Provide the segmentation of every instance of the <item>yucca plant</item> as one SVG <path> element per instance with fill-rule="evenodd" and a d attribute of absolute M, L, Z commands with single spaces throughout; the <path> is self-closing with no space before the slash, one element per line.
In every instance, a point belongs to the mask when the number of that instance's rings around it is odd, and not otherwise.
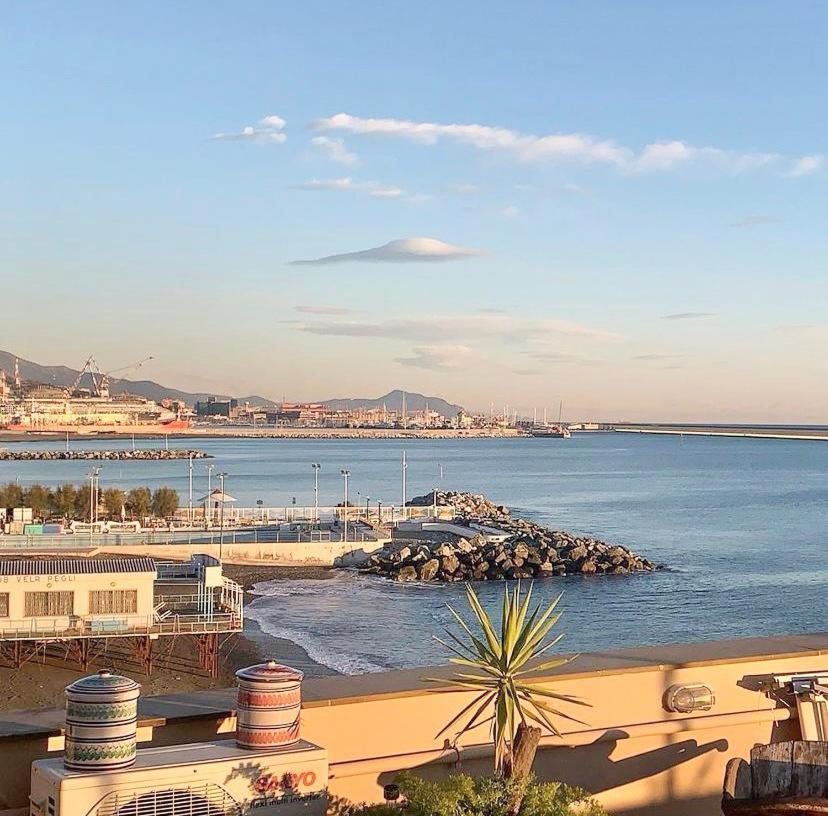
<path fill-rule="evenodd" d="M 532 587 L 522 596 L 519 582 L 512 590 L 505 586 L 499 632 L 471 585 L 466 585 L 466 594 L 474 619 L 470 626 L 451 605 L 447 605 L 461 629 L 461 637 L 446 628 L 448 639 L 434 638 L 453 654 L 449 661 L 470 671 L 459 671 L 451 676 L 455 690 L 473 690 L 479 693 L 437 735 L 442 736 L 456 728 L 456 739 L 475 728 L 490 724 L 495 749 L 495 771 L 503 777 L 528 777 L 542 731 L 560 735 L 554 719 L 560 718 L 582 722 L 557 708 L 553 703 L 588 705 L 576 697 L 559 693 L 525 679 L 526 674 L 545 671 L 565 664 L 574 658 L 543 659 L 563 636 L 547 638 L 562 613 L 556 611 L 561 595 L 544 608 L 539 602 L 530 613 Z M 430 681 L 445 684 L 445 678 L 425 678 Z"/>

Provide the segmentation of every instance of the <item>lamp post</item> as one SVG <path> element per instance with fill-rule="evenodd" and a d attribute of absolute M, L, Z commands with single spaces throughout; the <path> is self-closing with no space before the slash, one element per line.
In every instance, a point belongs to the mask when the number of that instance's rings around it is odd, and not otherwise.
<path fill-rule="evenodd" d="M 344 501 L 343 512 L 344 524 L 343 541 L 347 542 L 348 524 L 348 480 L 350 475 L 350 471 L 346 469 L 341 469 L 341 475 L 343 476 L 344 484 Z"/>
<path fill-rule="evenodd" d="M 208 486 L 207 489 L 207 499 L 205 509 L 205 530 L 207 526 L 207 508 L 210 508 L 210 522 L 212 522 L 212 510 L 211 487 L 211 475 L 215 465 L 213 464 L 206 465 Z"/>
<path fill-rule="evenodd" d="M 188 511 L 188 520 L 191 527 L 193 520 L 193 457 L 191 452 L 188 458 L 189 466 L 189 488 Z"/>
<path fill-rule="evenodd" d="M 219 552 L 219 560 L 222 561 L 223 545 L 224 523 L 225 488 L 225 479 L 229 474 L 222 472 L 217 474 L 220 481 L 221 500 L 220 511 L 220 529 Z"/>
<path fill-rule="evenodd" d="M 401 510 L 403 519 L 405 519 L 405 512 L 407 488 L 407 462 L 405 449 L 403 450 L 401 464 L 401 480 L 402 484 L 401 489 Z"/>
<path fill-rule="evenodd" d="M 321 468 L 321 463 L 312 463 L 311 466 L 314 472 L 314 520 L 317 526 L 319 525 L 319 472 Z"/>

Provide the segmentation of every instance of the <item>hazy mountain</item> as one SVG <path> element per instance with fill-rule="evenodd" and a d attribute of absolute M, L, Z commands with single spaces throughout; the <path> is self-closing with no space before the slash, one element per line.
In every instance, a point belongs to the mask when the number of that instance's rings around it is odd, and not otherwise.
<path fill-rule="evenodd" d="M 446 417 L 453 417 L 461 410 L 461 406 L 450 403 L 440 398 L 395 389 L 385 395 L 375 399 L 365 398 L 349 398 L 328 400 L 322 403 L 335 409 L 351 409 L 355 410 L 381 408 L 385 405 L 389 410 L 401 410 L 404 396 L 407 411 L 423 410 L 427 407 Z"/>
<path fill-rule="evenodd" d="M 166 398 L 181 400 L 191 405 L 200 400 L 206 400 L 210 395 L 225 400 L 230 396 L 205 392 L 189 392 L 165 386 L 151 380 L 135 380 L 112 378 L 110 382 L 110 392 L 115 395 L 125 392 L 157 401 Z M 79 370 L 64 366 L 45 366 L 18 357 L 21 380 L 66 387 L 71 386 L 78 376 Z M 357 398 L 328 400 L 323 403 L 337 409 L 349 408 L 354 409 L 380 408 L 384 405 L 390 410 L 401 410 L 404 391 L 394 390 L 383 396 L 375 399 L 361 399 Z M 405 392 L 406 406 L 408 411 L 423 410 L 426 406 L 446 417 L 454 417 L 461 408 L 438 397 L 428 397 L 418 393 Z M 15 356 L 11 353 L 0 351 L 0 368 L 4 369 L 9 377 L 13 376 Z M 236 398 L 242 404 L 248 401 L 251 405 L 274 406 L 275 401 L 256 395 Z M 91 383 L 87 374 L 80 383 L 82 387 L 89 387 Z"/>
<path fill-rule="evenodd" d="M 229 395 L 185 391 L 165 386 L 150 380 L 135 381 L 113 377 L 110 382 L 110 392 L 115 395 L 125 392 L 157 401 L 166 398 L 182 400 L 190 405 L 199 400 L 206 400 L 209 395 L 224 399 L 229 398 Z M 44 366 L 18 357 L 19 372 L 22 380 L 66 387 L 72 386 L 80 371 L 66 366 Z M 9 377 L 13 376 L 15 355 L 0 350 L 0 368 L 4 369 Z M 274 405 L 273 401 L 256 395 L 239 398 L 240 403 L 248 402 L 260 405 Z M 81 383 L 82 387 L 90 387 L 90 378 L 86 374 Z"/>

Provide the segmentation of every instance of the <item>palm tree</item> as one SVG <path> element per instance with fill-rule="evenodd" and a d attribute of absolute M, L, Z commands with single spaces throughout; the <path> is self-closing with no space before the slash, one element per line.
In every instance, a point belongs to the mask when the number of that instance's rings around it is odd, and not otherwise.
<path fill-rule="evenodd" d="M 504 589 L 500 627 L 498 632 L 470 584 L 466 586 L 466 595 L 473 614 L 476 631 L 449 605 L 449 609 L 462 630 L 459 636 L 446 629 L 450 641 L 434 638 L 453 654 L 449 662 L 474 671 L 460 671 L 453 674 L 454 691 L 471 689 L 479 693 L 437 735 L 441 736 L 458 726 L 457 738 L 479 726 L 490 724 L 495 750 L 495 770 L 501 777 L 524 781 L 530 773 L 539 740 L 544 730 L 554 735 L 560 734 L 554 720 L 558 718 L 582 722 L 553 706 L 553 702 L 588 705 L 578 698 L 558 693 L 525 679 L 528 674 L 547 671 L 567 663 L 574 658 L 542 659 L 559 641 L 562 635 L 546 640 L 561 613 L 555 611 L 560 599 L 560 595 L 543 610 L 540 603 L 530 612 L 532 585 L 522 598 L 519 582 L 511 592 L 508 586 Z M 430 681 L 445 684 L 445 678 L 425 678 Z"/>

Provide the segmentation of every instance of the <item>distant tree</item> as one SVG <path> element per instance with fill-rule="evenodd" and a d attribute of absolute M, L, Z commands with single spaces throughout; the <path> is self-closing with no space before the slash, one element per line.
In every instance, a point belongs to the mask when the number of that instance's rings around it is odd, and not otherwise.
<path fill-rule="evenodd" d="M 87 521 L 91 521 L 90 509 L 91 489 L 90 485 L 83 485 L 76 490 L 74 504 L 74 518 Z"/>
<path fill-rule="evenodd" d="M 56 515 L 65 518 L 73 517 L 75 513 L 76 488 L 71 484 L 66 483 L 55 489 L 51 494 L 51 512 Z M 87 496 L 87 507 L 88 505 L 88 494 Z"/>
<path fill-rule="evenodd" d="M 126 508 L 128 513 L 140 520 L 149 515 L 152 508 L 152 495 L 149 489 L 145 487 L 131 489 L 126 497 Z"/>
<path fill-rule="evenodd" d="M 154 492 L 152 498 L 152 511 L 155 516 L 159 518 L 169 518 L 173 516 L 178 508 L 179 504 L 179 498 L 176 491 L 167 487 L 161 487 Z"/>
<path fill-rule="evenodd" d="M 107 514 L 110 519 L 119 518 L 126 503 L 126 495 L 123 490 L 116 488 L 108 488 L 103 491 L 101 498 Z"/>
<path fill-rule="evenodd" d="M 49 513 L 51 505 L 51 497 L 50 490 L 42 485 L 38 484 L 33 484 L 25 491 L 24 501 L 25 505 L 32 508 L 34 517 L 44 519 Z"/>
<path fill-rule="evenodd" d="M 0 487 L 0 507 L 5 508 L 22 507 L 24 496 L 22 488 L 14 482 L 10 482 Z"/>

